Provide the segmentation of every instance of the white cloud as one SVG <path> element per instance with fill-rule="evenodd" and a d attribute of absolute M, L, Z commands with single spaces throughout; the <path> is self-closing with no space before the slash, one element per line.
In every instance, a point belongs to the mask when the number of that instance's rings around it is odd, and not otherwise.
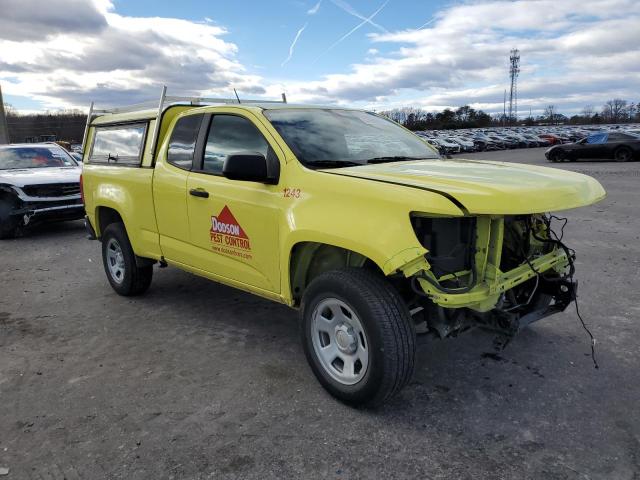
<path fill-rule="evenodd" d="M 75 15 L 68 15 L 69 8 L 61 8 L 63 0 L 51 0 L 55 5 L 47 10 L 39 0 L 20 0 L 20 11 L 40 11 L 36 16 L 26 15 L 8 22 L 27 32 L 37 30 L 46 34 L 25 33 L 20 39 L 20 32 L 1 28 L 4 20 L 0 20 L 0 77 L 5 95 L 21 95 L 35 99 L 52 108 L 69 107 L 83 107 L 93 99 L 103 104 L 134 103 L 154 97 L 162 84 L 167 84 L 172 92 L 188 95 L 209 94 L 223 94 L 228 97 L 234 87 L 245 93 L 262 93 L 261 79 L 249 73 L 236 59 L 237 46 L 225 40 L 227 32 L 224 28 L 207 23 L 197 23 L 180 19 L 151 17 L 147 18 L 121 16 L 115 12 L 111 3 L 105 0 L 96 0 L 83 10 L 85 21 Z M 76 0 L 64 0 L 67 5 L 71 2 L 74 9 Z M 73 17 L 76 23 L 68 24 L 68 18 Z"/>
<path fill-rule="evenodd" d="M 477 1 L 443 8 L 421 27 L 389 32 L 343 0 L 330 0 L 338 7 L 379 31 L 368 35 L 371 44 L 363 59 L 347 69 L 300 81 L 272 80 L 254 74 L 237 60 L 238 48 L 232 41 L 233 35 L 210 18 L 200 22 L 168 18 L 141 18 L 120 15 L 109 0 L 47 0 L 2 0 L 4 6 L 12 2 L 21 6 L 0 15 L 0 77 L 5 95 L 20 95 L 36 99 L 51 108 L 85 106 L 91 99 L 106 104 L 132 103 L 154 97 L 161 84 L 167 84 L 174 94 L 230 95 L 234 86 L 243 94 L 278 96 L 284 87 L 291 102 L 335 103 L 373 108 L 412 105 L 433 109 L 467 103 L 492 111 L 502 111 L 503 92 L 507 84 L 509 48 L 519 47 L 522 57 L 522 71 L 519 83 L 519 104 L 522 109 L 539 109 L 552 102 L 561 110 L 579 110 L 586 104 L 600 105 L 610 98 L 621 97 L 638 102 L 640 89 L 640 3 L 636 0 L 557 0 Z M 290 47 L 291 56 L 304 28 L 299 29 Z M 312 16 L 320 7 L 319 1 L 307 12 Z"/>
<path fill-rule="evenodd" d="M 15 41 L 32 40 L 42 40 L 56 35 L 63 32 L 88 33 L 106 28 L 106 22 L 97 5 L 83 0 L 49 0 L 45 2 L 39 2 L 31 8 L 22 0 L 2 0 L 0 20 L 0 37 Z M 74 11 L 73 15 L 69 15 L 69 11 Z"/>
<path fill-rule="evenodd" d="M 508 85 L 508 55 L 511 47 L 519 47 L 522 57 L 522 72 L 519 83 L 519 104 L 528 108 L 552 103 L 568 109 L 580 110 L 584 103 L 600 104 L 612 97 L 636 98 L 640 89 L 640 3 L 635 0 L 553 0 L 520 0 L 515 2 L 493 1 L 457 5 L 438 12 L 426 27 L 368 35 L 374 44 L 384 44 L 396 48 L 390 54 L 369 58 L 367 62 L 355 63 L 348 72 L 328 74 L 312 82 L 291 82 L 287 84 L 288 97 L 295 101 L 328 101 L 382 108 L 394 104 L 415 104 L 429 109 L 470 103 L 501 112 L 504 88 Z"/>

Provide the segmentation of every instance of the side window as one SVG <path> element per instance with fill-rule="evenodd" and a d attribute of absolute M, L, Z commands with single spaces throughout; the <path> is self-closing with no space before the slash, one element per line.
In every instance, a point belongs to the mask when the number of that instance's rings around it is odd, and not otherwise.
<path fill-rule="evenodd" d="M 190 115 L 179 119 L 176 124 L 172 133 L 170 140 L 167 157 L 167 161 L 177 167 L 187 170 L 191 170 L 198 135 L 203 117 L 202 113 L 196 115 Z"/>
<path fill-rule="evenodd" d="M 626 141 L 634 139 L 632 136 L 624 133 L 611 133 L 613 134 L 609 134 L 609 141 Z"/>
<path fill-rule="evenodd" d="M 215 174 L 222 174 L 223 163 L 229 155 L 244 152 L 260 153 L 267 157 L 269 147 L 267 142 L 257 128 L 248 120 L 239 116 L 225 115 L 215 115 L 212 119 L 204 154 L 203 171 Z"/>
<path fill-rule="evenodd" d="M 115 165 L 139 166 L 141 162 L 141 158 L 146 134 L 146 123 L 134 124 L 111 127 L 96 127 L 92 149 L 89 163 L 105 163 Z"/>

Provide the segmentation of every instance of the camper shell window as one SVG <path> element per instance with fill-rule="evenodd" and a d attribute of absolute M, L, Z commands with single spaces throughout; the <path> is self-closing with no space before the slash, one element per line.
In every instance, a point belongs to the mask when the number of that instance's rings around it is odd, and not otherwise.
<path fill-rule="evenodd" d="M 126 166 L 140 166 L 144 147 L 144 142 L 146 137 L 147 123 L 130 124 L 113 126 L 96 127 L 89 163 L 98 164 L 104 164 Z"/>

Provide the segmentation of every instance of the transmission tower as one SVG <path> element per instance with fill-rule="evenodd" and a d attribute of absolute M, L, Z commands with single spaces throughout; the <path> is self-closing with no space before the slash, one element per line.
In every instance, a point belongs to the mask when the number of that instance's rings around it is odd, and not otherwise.
<path fill-rule="evenodd" d="M 520 70 L 520 55 L 518 49 L 512 49 L 510 52 L 510 79 L 511 83 L 510 87 L 509 110 L 509 121 L 517 121 L 517 80 Z"/>

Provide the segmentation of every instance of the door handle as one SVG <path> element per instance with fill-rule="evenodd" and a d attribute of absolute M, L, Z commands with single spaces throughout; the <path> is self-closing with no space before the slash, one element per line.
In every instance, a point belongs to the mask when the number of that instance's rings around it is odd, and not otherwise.
<path fill-rule="evenodd" d="M 197 197 L 206 198 L 210 197 L 209 196 L 209 193 L 206 191 L 202 189 L 190 189 L 189 191 L 190 195 Z"/>

